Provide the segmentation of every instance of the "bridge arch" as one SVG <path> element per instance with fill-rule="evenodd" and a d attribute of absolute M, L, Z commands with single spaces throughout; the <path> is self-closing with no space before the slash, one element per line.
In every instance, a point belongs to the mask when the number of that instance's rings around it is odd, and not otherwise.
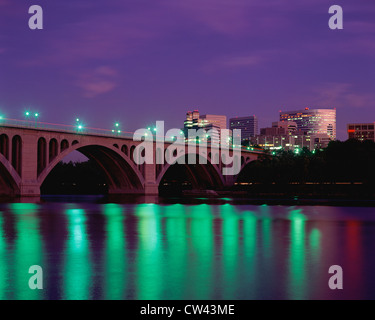
<path fill-rule="evenodd" d="M 5 134 L 1 134 L 0 137 L 0 154 L 2 154 L 8 161 L 9 159 L 9 139 L 7 135 Z"/>
<path fill-rule="evenodd" d="M 60 144 L 60 152 L 62 152 L 69 148 L 69 144 L 68 140 L 64 139 L 63 139 Z"/>
<path fill-rule="evenodd" d="M 20 193 L 21 178 L 20 176 L 13 167 L 3 154 L 0 154 L 0 194 L 13 195 L 15 195 Z"/>
<path fill-rule="evenodd" d="M 41 186 L 49 174 L 58 163 L 65 157 L 73 151 L 76 150 L 80 152 L 88 158 L 95 161 L 99 165 L 106 177 L 110 193 L 138 193 L 144 191 L 144 178 L 132 161 L 117 148 L 112 145 L 103 145 L 88 143 L 84 144 L 76 143 L 59 154 L 38 176 L 38 184 Z"/>
<path fill-rule="evenodd" d="M 121 150 L 126 156 L 130 155 L 128 153 L 128 147 L 125 143 L 121 148 Z"/>
<path fill-rule="evenodd" d="M 20 176 L 21 176 L 22 160 L 22 140 L 20 136 L 19 135 L 15 135 L 12 139 L 12 165 L 13 167 L 19 175 Z"/>
<path fill-rule="evenodd" d="M 58 143 L 56 139 L 54 138 L 52 138 L 49 143 L 49 162 L 53 161 L 53 159 L 57 156 L 58 152 Z"/>
<path fill-rule="evenodd" d="M 134 154 L 134 153 L 136 146 L 134 145 L 132 145 L 130 149 L 130 158 L 133 163 L 135 163 Z"/>
<path fill-rule="evenodd" d="M 160 187 L 163 180 L 167 175 L 168 171 L 179 168 L 184 170 L 187 177 L 190 181 L 193 188 L 198 189 L 205 189 L 213 187 L 222 187 L 226 184 L 223 176 L 219 170 L 218 166 L 212 164 L 210 159 L 205 155 L 191 154 L 188 153 L 178 158 L 185 157 L 185 164 L 177 164 L 179 163 L 172 164 L 166 163 L 162 169 L 159 173 L 157 177 L 156 184 Z M 188 158 L 195 155 L 196 157 L 196 164 L 188 164 Z M 166 160 L 169 156 L 169 152 L 166 152 Z M 205 164 L 201 163 L 204 158 L 207 163 Z"/>
<path fill-rule="evenodd" d="M 40 137 L 38 140 L 37 149 L 37 172 L 38 176 L 46 167 L 47 163 L 47 145 L 46 140 L 44 137 Z"/>
<path fill-rule="evenodd" d="M 253 170 L 252 168 L 258 159 L 259 158 L 254 158 L 250 156 L 245 157 L 247 158 L 241 157 L 241 166 L 239 174 L 238 173 L 235 177 L 235 183 L 242 182 L 247 182 L 245 178 L 245 176 L 249 174 L 249 171 Z"/>

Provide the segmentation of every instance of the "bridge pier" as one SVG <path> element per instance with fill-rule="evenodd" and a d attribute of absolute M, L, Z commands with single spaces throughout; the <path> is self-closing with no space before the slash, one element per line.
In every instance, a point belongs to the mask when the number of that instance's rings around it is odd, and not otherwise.
<path fill-rule="evenodd" d="M 18 194 L 22 197 L 36 197 L 40 196 L 40 188 L 39 184 L 35 183 L 21 182 L 20 187 L 20 194 Z"/>
<path fill-rule="evenodd" d="M 158 190 L 158 185 L 156 182 L 156 164 L 147 164 L 145 166 L 145 174 L 144 191 L 145 195 L 158 195 L 159 191 Z M 154 163 L 156 159 L 154 154 Z"/>
<path fill-rule="evenodd" d="M 145 184 L 145 189 L 144 191 L 145 195 L 158 195 L 159 191 L 158 189 L 158 185 L 155 183 L 149 182 Z"/>
<path fill-rule="evenodd" d="M 234 176 L 226 175 L 228 176 L 224 176 L 225 184 L 226 187 L 230 187 L 233 186 L 236 180 L 236 177 Z"/>

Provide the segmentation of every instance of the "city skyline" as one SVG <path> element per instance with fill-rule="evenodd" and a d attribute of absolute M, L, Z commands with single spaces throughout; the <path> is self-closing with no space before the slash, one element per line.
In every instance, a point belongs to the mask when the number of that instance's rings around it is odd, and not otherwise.
<path fill-rule="evenodd" d="M 364 1 L 340 1 L 344 11 L 344 30 L 330 30 L 328 26 L 330 4 L 325 1 L 311 1 L 302 4 L 294 0 L 284 4 L 255 1 L 208 1 L 203 5 L 195 1 L 165 1 L 158 3 L 128 1 L 124 3 L 79 0 L 72 3 L 40 3 L 44 11 L 44 30 L 30 30 L 27 25 L 29 4 L 0 0 L 1 14 L 0 25 L 2 32 L 0 38 L 0 113 L 9 118 L 20 118 L 27 109 L 39 112 L 42 120 L 60 123 L 74 123 L 76 116 L 83 119 L 92 127 L 111 127 L 114 121 L 121 121 L 123 130 L 132 131 L 163 119 L 169 127 L 179 127 L 186 110 L 198 108 L 205 114 L 223 114 L 230 118 L 255 114 L 259 119 L 259 127 L 266 127 L 278 118 L 278 110 L 296 110 L 304 108 L 337 108 L 337 139 L 347 140 L 346 123 L 362 123 L 375 118 L 375 67 L 373 35 L 375 31 L 375 4 Z"/>

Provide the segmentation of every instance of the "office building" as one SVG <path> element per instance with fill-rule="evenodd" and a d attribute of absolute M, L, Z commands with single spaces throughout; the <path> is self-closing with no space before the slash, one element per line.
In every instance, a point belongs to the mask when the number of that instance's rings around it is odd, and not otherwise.
<path fill-rule="evenodd" d="M 257 118 L 254 114 L 253 116 L 239 117 L 231 118 L 229 121 L 229 127 L 232 131 L 235 129 L 240 129 L 241 131 L 241 139 L 244 144 L 250 140 L 250 138 L 256 136 L 258 133 L 258 120 Z"/>
<path fill-rule="evenodd" d="M 294 151 L 306 148 L 311 151 L 318 149 L 326 148 L 331 140 L 329 136 L 325 134 L 307 135 L 298 133 L 300 134 L 296 134 L 272 135 L 258 135 L 254 137 L 250 138 L 251 145 L 256 145 L 262 148 L 270 150 L 283 150 L 287 151 L 289 150 Z"/>
<path fill-rule="evenodd" d="M 251 145 L 257 145 L 262 148 L 272 150 L 279 150 L 279 149 L 296 151 L 306 147 L 311 151 L 315 149 L 319 149 L 327 147 L 331 139 L 326 133 L 313 134 L 309 134 L 305 131 L 299 130 L 296 122 L 292 121 L 279 121 L 272 123 L 272 127 L 264 128 L 260 128 L 260 135 L 250 138 Z"/>
<path fill-rule="evenodd" d="M 218 128 L 223 129 L 227 129 L 227 117 L 223 115 L 216 115 L 208 114 L 206 115 L 201 115 L 200 118 L 202 122 L 203 127 L 206 127 L 211 125 Z"/>
<path fill-rule="evenodd" d="M 336 139 L 336 109 L 312 109 L 306 108 L 302 110 L 292 111 L 280 111 L 280 121 L 292 121 L 297 123 L 297 130 L 303 132 L 307 135 L 314 136 L 312 135 L 326 134 L 330 137 L 331 141 Z"/>
<path fill-rule="evenodd" d="M 375 141 L 375 131 L 374 127 L 375 123 L 371 123 L 353 123 L 347 124 L 348 139 L 355 139 L 363 141 L 366 140 L 370 140 Z"/>
<path fill-rule="evenodd" d="M 186 138 L 188 138 L 188 130 L 193 129 L 198 130 L 203 128 L 206 133 L 210 130 L 214 130 L 214 135 L 207 137 L 206 134 L 199 138 L 203 140 L 208 138 L 208 140 L 215 139 L 220 142 L 220 133 L 221 129 L 227 129 L 227 120 L 226 116 L 222 115 L 215 115 L 209 114 L 205 115 L 201 115 L 197 109 L 193 111 L 188 111 L 186 115 L 186 119 L 184 122 L 184 128 L 182 129 L 184 133 Z"/>

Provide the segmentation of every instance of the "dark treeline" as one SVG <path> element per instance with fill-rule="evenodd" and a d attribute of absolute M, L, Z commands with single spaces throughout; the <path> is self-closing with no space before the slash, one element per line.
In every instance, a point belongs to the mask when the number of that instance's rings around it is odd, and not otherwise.
<path fill-rule="evenodd" d="M 94 161 L 90 160 L 85 162 L 71 162 L 67 163 L 61 162 L 53 169 L 44 182 L 41 189 L 42 194 L 107 194 L 108 188 L 106 180 L 102 170 Z"/>
<path fill-rule="evenodd" d="M 353 183 L 358 182 L 369 184 L 375 184 L 375 143 L 371 141 L 348 140 L 344 142 L 338 141 L 332 141 L 326 149 L 311 151 L 305 148 L 296 153 L 289 151 L 279 151 L 273 156 L 265 156 L 260 159 L 249 164 L 241 173 L 238 181 L 243 182 L 274 183 L 283 184 L 287 183 L 324 182 L 332 183 L 339 182 L 349 182 Z"/>
<path fill-rule="evenodd" d="M 316 193 L 357 195 L 373 196 L 375 192 L 375 143 L 371 141 L 346 140 L 348 141 L 332 141 L 326 149 L 311 151 L 305 148 L 296 153 L 289 151 L 279 151 L 273 156 L 269 155 L 251 163 L 242 171 L 237 182 L 254 183 L 259 186 L 251 189 L 257 193 L 276 193 L 291 194 L 293 193 L 312 194 Z M 312 184 L 324 184 L 324 187 L 308 186 Z M 345 184 L 351 184 L 348 186 L 342 186 Z M 333 184 L 330 187 L 326 184 Z M 297 187 L 292 185 L 297 183 Z"/>
<path fill-rule="evenodd" d="M 275 155 L 270 154 L 263 156 L 258 160 L 252 162 L 244 168 L 237 179 L 238 185 L 232 190 L 247 190 L 250 195 L 254 195 L 319 196 L 331 195 L 336 196 L 365 197 L 370 198 L 375 197 L 375 142 L 369 141 L 348 140 L 344 142 L 338 141 L 332 141 L 327 148 L 311 152 L 305 148 L 296 153 L 289 151 L 277 151 Z M 92 160 L 80 163 L 59 163 L 49 175 L 42 186 L 42 194 L 105 194 L 109 191 L 106 179 L 101 168 Z M 181 176 L 179 180 L 174 172 L 172 182 L 177 179 L 180 184 L 187 183 L 187 176 Z"/>

